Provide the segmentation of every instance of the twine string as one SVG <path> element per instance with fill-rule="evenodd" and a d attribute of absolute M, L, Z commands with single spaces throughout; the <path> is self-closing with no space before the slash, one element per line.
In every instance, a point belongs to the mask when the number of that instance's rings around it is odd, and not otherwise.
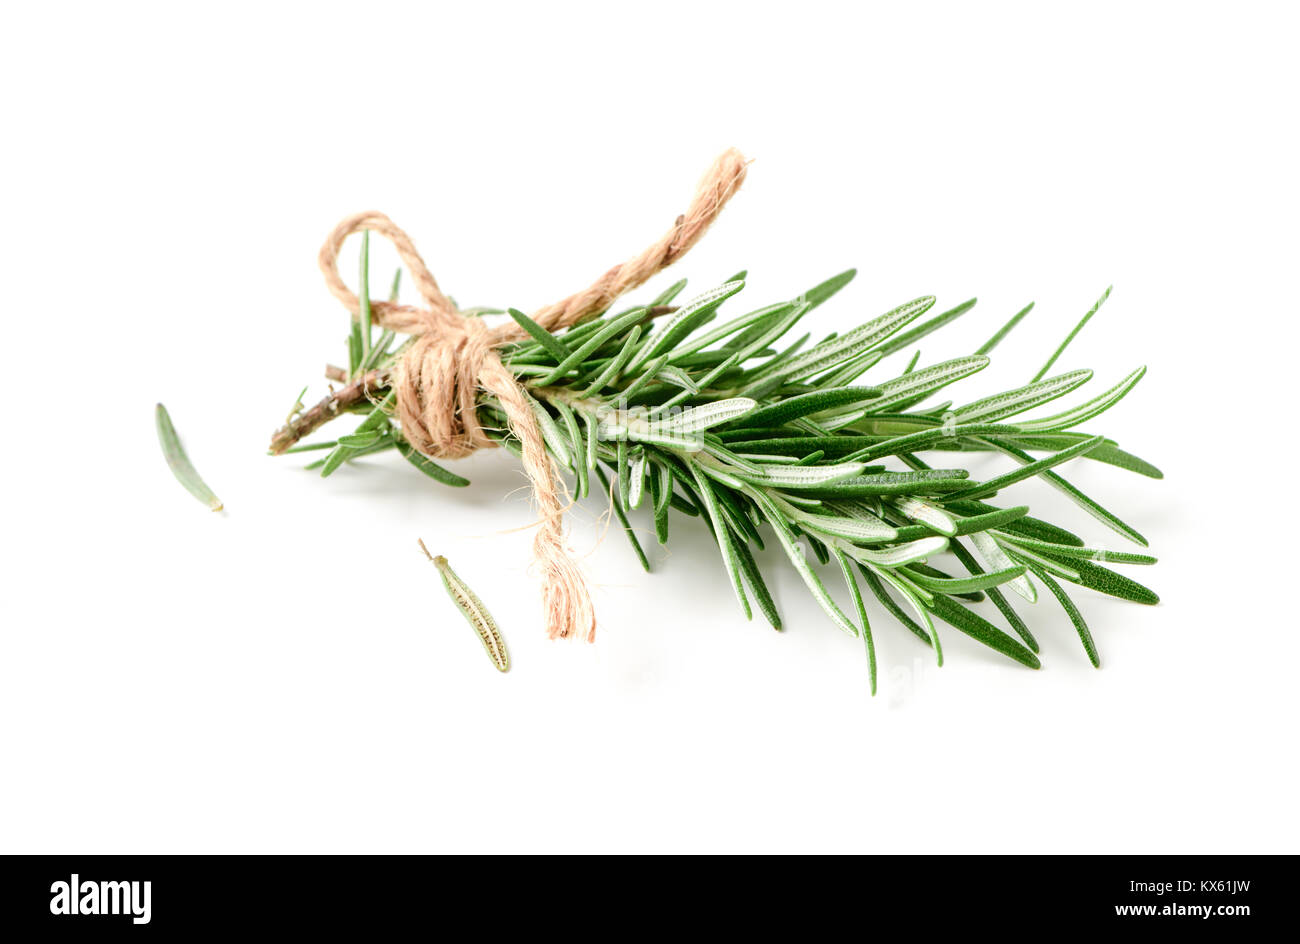
<path fill-rule="evenodd" d="M 527 338 L 526 332 L 512 321 L 490 326 L 479 317 L 463 315 L 442 291 L 408 234 L 384 214 L 371 211 L 344 218 L 333 230 L 319 253 L 319 264 L 330 292 L 356 317 L 361 303 L 338 273 L 338 253 L 347 237 L 367 229 L 391 241 L 425 304 L 420 307 L 372 300 L 372 318 L 382 327 L 415 336 L 391 374 L 401 432 L 414 449 L 433 459 L 455 459 L 494 445 L 477 420 L 477 395 L 481 389 L 500 401 L 511 432 L 520 442 L 523 468 L 530 481 L 539 516 L 533 551 L 542 582 L 548 636 L 594 639 L 595 617 L 587 584 L 565 541 L 560 485 L 527 393 L 496 352 L 499 346 Z M 701 181 L 687 210 L 661 238 L 632 259 L 609 269 L 587 288 L 541 309 L 531 317 L 550 331 L 570 327 L 606 310 L 616 299 L 682 257 L 699 240 L 744 180 L 747 165 L 740 153 L 731 148 L 717 159 Z"/>

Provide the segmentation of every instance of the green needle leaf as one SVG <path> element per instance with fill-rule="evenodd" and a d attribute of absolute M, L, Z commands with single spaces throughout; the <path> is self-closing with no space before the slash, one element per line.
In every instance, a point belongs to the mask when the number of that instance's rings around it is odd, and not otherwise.
<path fill-rule="evenodd" d="M 698 327 L 715 316 L 714 312 L 721 303 L 744 288 L 744 282 L 730 282 L 704 293 L 680 308 L 649 340 L 633 361 L 632 369 L 666 353 L 670 354 L 673 347 Z"/>
<path fill-rule="evenodd" d="M 1016 314 L 986 342 L 976 352 L 977 354 L 986 355 L 992 352 L 1001 342 L 1034 308 L 1035 303 L 1031 302 Z"/>
<path fill-rule="evenodd" d="M 158 403 L 155 410 L 156 426 L 159 439 L 167 464 L 178 481 L 196 498 L 206 504 L 213 511 L 223 511 L 223 504 L 196 472 L 180 442 L 169 415 L 163 404 Z"/>
<path fill-rule="evenodd" d="M 510 663 L 504 640 L 494 619 L 479 598 L 450 566 L 445 557 L 431 555 L 423 541 L 419 540 L 419 546 L 432 563 L 438 568 L 445 588 L 454 603 L 474 629 L 491 660 L 500 672 L 508 671 Z"/>
<path fill-rule="evenodd" d="M 1113 286 L 1107 288 L 1091 309 L 1087 312 L 1034 377 L 1034 381 L 1041 379 L 1107 299 L 1111 292 Z"/>
<path fill-rule="evenodd" d="M 776 427 L 799 418 L 827 410 L 873 399 L 880 395 L 880 389 L 873 387 L 847 387 L 825 390 L 819 390 L 787 398 L 777 403 L 759 409 L 745 416 L 745 427 Z"/>
<path fill-rule="evenodd" d="M 895 540 L 899 537 L 899 532 L 878 519 L 872 520 L 831 515 L 814 514 L 799 511 L 795 519 L 802 528 L 815 530 L 821 533 L 846 539 L 855 543 L 882 543 Z"/>
<path fill-rule="evenodd" d="M 753 490 L 748 493 L 760 508 L 776 534 L 790 561 L 817 602 L 839 628 L 855 638 L 858 634 L 858 629 L 836 604 L 798 546 L 783 517 L 772 502 L 760 490 Z"/>
<path fill-rule="evenodd" d="M 757 468 L 757 472 L 730 470 L 739 478 L 774 487 L 794 487 L 806 489 L 818 487 L 854 477 L 859 475 L 865 467 L 865 463 L 846 463 L 834 465 L 808 466 L 782 465 L 769 465 Z"/>
<path fill-rule="evenodd" d="M 710 521 L 734 591 L 747 619 L 752 618 L 752 612 L 743 588 L 738 557 L 730 531 L 723 517 L 712 485 L 697 467 L 692 468 L 698 495 L 703 502 Z"/>
<path fill-rule="evenodd" d="M 772 628 L 778 631 L 782 630 L 782 621 L 774 601 L 751 552 L 745 544 L 736 542 L 735 549 L 746 584 L 753 593 L 756 601 Z"/>
<path fill-rule="evenodd" d="M 891 339 L 879 348 L 886 356 L 911 345 L 921 339 L 938 330 L 970 310 L 976 305 L 978 299 L 972 298 L 955 307 L 936 316 L 902 334 Z"/>
<path fill-rule="evenodd" d="M 924 397 L 954 382 L 981 370 L 989 364 L 989 359 L 980 354 L 952 360 L 907 374 L 881 385 L 882 395 L 866 407 L 867 413 L 878 414 Z"/>
<path fill-rule="evenodd" d="M 607 341 L 629 329 L 645 317 L 645 309 L 634 309 L 614 319 L 595 332 L 565 358 L 550 372 L 546 374 L 537 381 L 537 386 L 549 386 L 567 374 L 584 361 Z"/>
<path fill-rule="evenodd" d="M 971 535 L 971 539 L 978 555 L 988 568 L 996 572 L 1005 572 L 1015 566 L 1014 562 L 1010 559 L 993 537 L 985 533 L 978 532 Z M 1010 581 L 1010 588 L 1032 605 L 1037 599 L 1037 591 L 1031 580 L 1023 574 L 1023 569 L 1021 575 Z"/>
<path fill-rule="evenodd" d="M 873 697 L 877 692 L 877 663 L 874 643 L 866 610 L 862 597 L 860 588 L 854 575 L 848 557 L 837 548 L 834 553 L 844 580 L 850 592 L 860 621 L 868 662 L 871 693 Z"/>
<path fill-rule="evenodd" d="M 989 423 L 1009 417 L 1061 396 L 1088 381 L 1093 375 L 1092 370 L 1082 369 L 1027 385 L 1015 390 L 978 400 L 954 410 L 953 414 L 962 423 L 984 422 Z"/>
<path fill-rule="evenodd" d="M 1038 576 L 1054 595 L 1071 620 L 1077 632 L 1086 653 L 1092 665 L 1096 668 L 1100 667 L 1099 655 L 1090 631 L 1080 611 L 1066 592 L 1055 579 L 1043 570 L 1035 568 L 1034 573 Z"/>
<path fill-rule="evenodd" d="M 362 230 L 362 237 L 360 259 L 359 312 L 360 336 L 360 350 L 361 362 L 368 360 L 370 356 L 372 319 L 369 285 L 369 230 Z"/>
<path fill-rule="evenodd" d="M 1002 489 L 1016 483 L 1040 474 L 1046 470 L 1082 455 L 1104 442 L 1104 436 L 1097 436 L 1045 458 L 1024 464 L 1018 469 L 996 477 L 952 495 L 952 499 L 978 499 L 992 496 Z"/>
<path fill-rule="evenodd" d="M 510 308 L 506 310 L 513 320 L 544 347 L 558 365 L 569 358 L 572 352 L 558 339 L 554 335 L 518 309 Z"/>
<path fill-rule="evenodd" d="M 442 484 L 454 487 L 464 487 L 469 485 L 470 481 L 444 468 L 421 454 L 412 447 L 402 437 L 395 440 L 397 451 L 410 463 L 426 475 Z"/>
<path fill-rule="evenodd" d="M 950 595 L 966 594 L 995 588 L 1024 574 L 1026 569 L 1025 565 L 1017 565 L 1004 570 L 971 575 L 963 578 L 943 577 L 932 576 L 915 567 L 907 568 L 907 577 L 922 587 L 935 593 Z"/>
<path fill-rule="evenodd" d="M 924 560 L 945 550 L 949 541 L 945 537 L 935 536 L 879 550 L 855 546 L 845 549 L 846 553 L 858 561 L 886 568 L 896 568 L 908 563 Z"/>
<path fill-rule="evenodd" d="M 1153 565 L 1158 562 L 1156 557 L 1144 554 L 1114 551 L 1096 547 L 1064 545 L 1058 543 L 1041 541 L 1005 531 L 998 531 L 999 536 L 1016 544 L 1053 557 L 1074 560 L 1080 559 L 1139 565 Z"/>
<path fill-rule="evenodd" d="M 1003 615 L 1016 633 L 1030 650 L 1037 654 L 1041 648 L 1025 623 L 1011 606 L 999 588 L 986 588 L 987 595 Z M 958 542 L 953 540 L 948 547 L 968 571 L 973 574 L 984 573 L 983 569 L 973 555 Z"/>
<path fill-rule="evenodd" d="M 1147 368 L 1139 367 L 1114 387 L 1097 397 L 1066 412 L 1042 419 L 1026 421 L 1016 424 L 1026 433 L 1062 430 L 1078 425 L 1108 410 L 1126 396 L 1145 374 Z"/>
<path fill-rule="evenodd" d="M 1111 596 L 1147 605 L 1155 605 L 1160 601 L 1157 594 L 1138 582 L 1091 561 L 1043 550 L 1043 545 L 1039 544 L 1033 549 L 1037 554 L 1047 558 L 1061 560 L 1069 570 L 1069 574 L 1061 574 L 1069 581 Z M 1005 536 L 1008 541 L 1018 541 L 1014 536 Z M 1154 557 L 1145 559 L 1154 563 Z M 1017 549 L 1025 546 L 1016 544 Z M 1138 558 L 1143 555 L 1131 555 Z"/>
<path fill-rule="evenodd" d="M 862 570 L 877 597 L 901 622 L 929 644 L 935 653 L 937 665 L 942 667 L 944 659 L 941 643 L 929 612 L 914 590 L 915 585 L 902 579 L 892 571 L 872 565 L 866 565 Z M 911 608 L 917 619 L 914 621 L 901 610 L 884 589 L 882 582 L 887 583 L 899 593 Z"/>
<path fill-rule="evenodd" d="M 612 487 L 600 466 L 596 466 L 594 470 L 609 500 L 610 506 L 620 523 L 644 570 L 649 572 L 651 568 L 647 557 L 635 535 L 625 511 L 617 488 Z"/>
<path fill-rule="evenodd" d="M 1049 471 L 1042 473 L 1042 478 L 1069 497 L 1077 504 L 1100 521 L 1131 540 L 1143 546 L 1148 546 L 1148 542 L 1144 536 L 1086 495 L 1056 473 Z M 989 440 L 1000 450 L 1027 464 L 1032 463 L 1032 457 L 1017 448 L 994 440 Z M 1084 542 L 1065 532 L 1073 541 L 1059 541 L 1059 543 L 1074 543 L 1081 546 Z M 1028 534 L 1032 537 L 1042 536 L 1047 541 L 1055 538 L 1041 534 Z M 1028 522 L 1018 522 L 1022 527 Z M 1012 530 L 1021 530 L 1013 527 Z"/>
<path fill-rule="evenodd" d="M 940 534 L 951 537 L 957 534 L 957 523 L 946 511 L 922 500 L 905 496 L 892 500 L 891 504 L 905 517 L 922 524 Z"/>
<path fill-rule="evenodd" d="M 1041 667 L 1040 659 L 1022 644 L 977 614 L 945 596 L 935 596 L 929 608 L 935 615 L 977 641 L 1029 668 L 1037 669 Z"/>
<path fill-rule="evenodd" d="M 927 311 L 935 302 L 934 296 L 925 296 L 907 303 L 865 324 L 831 340 L 820 344 L 780 366 L 773 374 L 792 381 L 818 373 L 872 348 Z"/>
<path fill-rule="evenodd" d="M 857 269 L 851 268 L 832 277 L 804 292 L 797 300 L 807 303 L 810 309 L 819 306 L 846 286 L 854 279 L 857 273 Z"/>
<path fill-rule="evenodd" d="M 648 425 L 653 433 L 679 436 L 703 431 L 732 421 L 748 413 L 758 405 L 754 400 L 744 397 L 735 397 L 687 409 L 676 415 L 666 418 L 656 418 Z"/>

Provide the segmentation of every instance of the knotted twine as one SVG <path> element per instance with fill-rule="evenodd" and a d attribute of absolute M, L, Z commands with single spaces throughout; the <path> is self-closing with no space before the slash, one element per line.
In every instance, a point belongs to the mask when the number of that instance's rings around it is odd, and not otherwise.
<path fill-rule="evenodd" d="M 532 552 L 540 573 L 548 637 L 594 639 L 595 615 L 587 585 L 565 542 L 560 484 L 527 393 L 496 352 L 499 347 L 529 337 L 514 321 L 489 326 L 481 317 L 462 314 L 441 289 L 408 235 L 384 214 L 371 211 L 345 218 L 331 233 L 319 253 L 319 264 L 330 292 L 357 318 L 361 303 L 338 274 L 338 253 L 347 236 L 369 229 L 392 242 L 426 305 L 422 307 L 372 300 L 372 319 L 383 328 L 416 336 L 390 374 L 402 434 L 415 450 L 432 459 L 456 459 L 495 444 L 485 433 L 477 418 L 477 397 L 480 390 L 498 399 L 521 449 L 522 462 L 540 518 Z M 617 298 L 681 258 L 700 239 L 745 178 L 746 162 L 738 151 L 730 148 L 715 161 L 700 183 L 688 208 L 662 237 L 637 256 L 608 270 L 589 287 L 532 314 L 533 320 L 549 331 L 570 327 L 606 310 Z"/>

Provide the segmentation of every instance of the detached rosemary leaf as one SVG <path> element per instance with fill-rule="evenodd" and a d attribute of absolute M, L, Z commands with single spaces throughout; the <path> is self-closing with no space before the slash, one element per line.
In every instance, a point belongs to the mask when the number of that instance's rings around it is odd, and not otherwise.
<path fill-rule="evenodd" d="M 507 672 L 510 665 L 509 656 L 502 636 L 494 619 L 478 597 L 451 568 L 445 557 L 431 555 L 423 541 L 419 540 L 419 547 L 438 569 L 445 588 L 454 603 L 474 629 L 490 659 L 500 672 Z"/>
<path fill-rule="evenodd" d="M 168 412 L 162 403 L 157 403 L 155 411 L 156 427 L 161 447 L 168 465 L 176 479 L 196 498 L 205 504 L 213 511 L 223 511 L 223 504 L 201 478 L 194 468 L 181 444 Z"/>

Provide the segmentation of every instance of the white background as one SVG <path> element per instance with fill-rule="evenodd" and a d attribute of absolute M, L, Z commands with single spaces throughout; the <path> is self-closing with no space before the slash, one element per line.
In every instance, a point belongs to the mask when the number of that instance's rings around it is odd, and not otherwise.
<path fill-rule="evenodd" d="M 43 852 L 564 850 L 1297 851 L 1292 420 L 1298 154 L 1294 7 L 1255 4 L 913 5 L 661 4 L 9 5 L 3 15 L 0 256 L 5 274 L 4 582 L 0 665 L 0 849 Z M 381 208 L 411 232 L 444 287 L 462 302 L 536 308 L 579 288 L 665 230 L 716 153 L 733 144 L 754 160 L 746 186 L 702 245 L 641 297 L 684 274 L 701 290 L 748 266 L 751 302 L 781 300 L 852 264 L 860 278 L 815 317 L 820 330 L 845 329 L 905 300 L 932 292 L 944 307 L 977 294 L 977 309 L 921 346 L 926 361 L 967 353 L 1029 299 L 1039 307 L 965 391 L 970 397 L 1024 382 L 1108 283 L 1116 292 L 1059 365 L 1095 368 L 1099 390 L 1145 362 L 1150 375 L 1115 412 L 1089 424 L 1164 468 L 1162 483 L 1077 461 L 1069 475 L 1151 537 L 1160 565 L 1132 573 L 1162 593 L 1156 609 L 1078 593 L 1103 655 L 1095 672 L 1051 598 L 1023 610 L 1043 643 L 1043 671 L 1019 669 L 948 629 L 944 669 L 880 613 L 881 695 L 869 699 L 860 644 L 834 630 L 776 554 L 762 555 L 789 629 L 742 620 L 702 526 L 682 520 L 645 575 L 616 529 L 602 543 L 597 500 L 574 510 L 571 531 L 597 589 L 600 635 L 594 646 L 546 642 L 541 628 L 524 479 L 508 454 L 480 455 L 458 466 L 475 484 L 458 492 L 429 483 L 395 457 L 365 461 L 324 481 L 264 449 L 300 387 L 342 356 L 347 317 L 322 287 L 314 254 L 339 217 Z M 416 547 L 416 536 L 447 556 L 496 613 L 515 661 L 508 676 L 495 672 Z M 166 401 L 197 466 L 228 504 L 210 515 L 173 482 L 156 446 L 152 409 Z M 1124 543 L 1043 488 L 1022 487 L 1023 497 L 1108 547 Z M 375 281 L 386 282 L 394 256 L 376 246 Z"/>

